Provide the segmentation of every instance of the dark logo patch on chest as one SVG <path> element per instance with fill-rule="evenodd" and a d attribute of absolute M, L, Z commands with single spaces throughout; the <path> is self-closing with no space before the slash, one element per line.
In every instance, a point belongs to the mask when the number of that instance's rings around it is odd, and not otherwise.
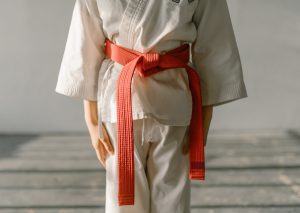
<path fill-rule="evenodd" d="M 176 3 L 180 3 L 180 0 L 171 0 Z"/>
<path fill-rule="evenodd" d="M 188 0 L 189 3 L 193 2 L 195 0 Z"/>

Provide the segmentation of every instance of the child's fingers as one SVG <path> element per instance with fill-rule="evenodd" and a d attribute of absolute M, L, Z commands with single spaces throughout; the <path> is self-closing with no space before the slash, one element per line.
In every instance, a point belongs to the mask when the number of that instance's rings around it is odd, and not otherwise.
<path fill-rule="evenodd" d="M 189 151 L 189 144 L 188 143 L 184 143 L 182 147 L 182 152 L 183 154 L 187 154 Z"/>
<path fill-rule="evenodd" d="M 114 148 L 110 140 L 110 138 L 106 129 L 103 123 L 102 124 L 102 129 L 104 137 L 104 139 L 100 139 L 102 143 L 107 151 L 108 152 L 112 155 L 114 154 Z"/>
<path fill-rule="evenodd" d="M 100 162 L 105 169 L 106 167 L 106 163 L 105 165 L 106 157 L 106 152 L 105 148 L 101 142 L 99 142 L 97 148 L 95 149 L 97 157 Z"/>
<path fill-rule="evenodd" d="M 189 128 L 187 128 L 185 134 L 185 140 L 183 144 L 182 145 L 182 152 L 183 154 L 187 154 L 189 151 Z"/>
<path fill-rule="evenodd" d="M 184 143 L 182 145 L 182 152 L 183 154 L 187 154 L 189 151 L 189 140 L 188 140 L 184 141 Z"/>
<path fill-rule="evenodd" d="M 204 146 L 206 146 L 207 138 L 207 136 L 205 136 L 204 139 Z"/>
<path fill-rule="evenodd" d="M 204 138 L 204 146 L 206 146 L 207 141 L 207 137 L 209 130 L 212 118 L 213 112 L 213 106 L 205 106 L 201 109 L 203 109 L 203 122 Z"/>

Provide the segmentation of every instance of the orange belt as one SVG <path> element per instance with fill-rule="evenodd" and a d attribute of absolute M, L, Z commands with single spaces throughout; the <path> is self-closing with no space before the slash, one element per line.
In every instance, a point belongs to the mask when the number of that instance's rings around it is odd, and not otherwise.
<path fill-rule="evenodd" d="M 137 71 L 140 76 L 145 77 L 167 69 L 176 68 L 185 68 L 187 72 L 189 80 L 189 85 L 192 95 L 193 106 L 192 109 L 192 116 L 189 128 L 189 152 L 190 158 L 189 179 L 205 180 L 205 168 L 204 145 L 203 137 L 202 114 L 202 100 L 200 88 L 200 78 L 196 71 L 187 64 L 189 60 L 189 44 L 184 44 L 181 46 L 169 51 L 164 54 L 152 53 L 143 53 L 119 46 L 106 39 L 105 44 L 105 53 L 107 57 L 116 62 L 123 65 L 117 81 L 117 97 L 116 101 L 117 107 L 117 127 L 118 131 L 117 135 L 118 143 L 118 201 L 119 205 L 134 205 L 134 141 L 132 117 L 131 83 L 134 72 Z"/>

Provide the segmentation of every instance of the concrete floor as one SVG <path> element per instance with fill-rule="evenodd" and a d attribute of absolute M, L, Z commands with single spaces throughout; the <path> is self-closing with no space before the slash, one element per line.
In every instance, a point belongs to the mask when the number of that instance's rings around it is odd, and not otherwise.
<path fill-rule="evenodd" d="M 206 181 L 192 181 L 192 198 L 191 205 L 192 213 L 284 213 L 288 212 L 293 213 L 300 212 L 300 132 L 295 130 L 277 131 L 252 131 L 214 131 L 210 132 L 206 149 L 207 175 Z M 80 134 L 68 135 L 0 135 L 0 212 L 7 213 L 33 212 L 44 213 L 56 212 L 73 213 L 104 213 L 105 191 L 105 171 L 98 162 L 89 140 L 89 136 Z"/>

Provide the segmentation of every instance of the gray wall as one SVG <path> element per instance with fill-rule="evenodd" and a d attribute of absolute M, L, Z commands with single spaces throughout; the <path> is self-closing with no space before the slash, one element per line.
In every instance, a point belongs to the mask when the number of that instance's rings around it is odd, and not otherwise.
<path fill-rule="evenodd" d="M 0 0 L 0 62 L 1 66 L 0 91 L 0 132 L 5 133 L 17 132 L 23 133 L 79 131 L 86 131 L 83 115 L 82 100 L 69 98 L 55 93 L 54 89 L 65 44 L 74 2 L 70 0 L 9 0 Z M 238 101 L 216 107 L 214 113 L 211 129 L 255 129 L 266 128 L 270 129 L 287 128 L 300 128 L 298 112 L 300 111 L 300 78 L 299 68 L 300 44 L 300 0 L 228 0 L 244 70 L 244 75 L 249 97 Z"/>

